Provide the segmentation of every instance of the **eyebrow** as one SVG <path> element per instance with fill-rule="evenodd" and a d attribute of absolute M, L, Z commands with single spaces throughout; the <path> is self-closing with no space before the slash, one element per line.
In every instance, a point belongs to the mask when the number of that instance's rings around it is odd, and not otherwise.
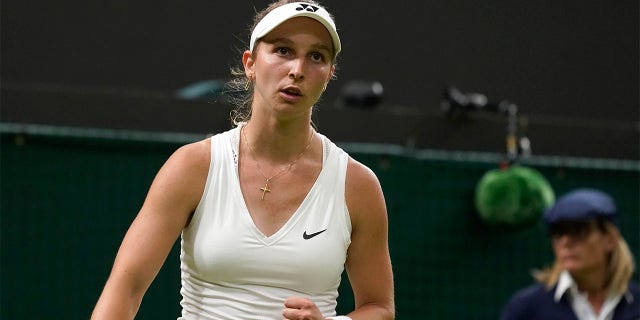
<path fill-rule="evenodd" d="M 275 44 L 280 43 L 288 45 L 293 45 L 294 43 L 295 42 L 290 39 L 286 38 L 275 38 L 270 40 L 263 38 L 262 41 L 269 44 Z M 311 45 L 311 47 L 317 50 L 324 50 L 331 54 L 332 50 L 329 46 L 321 43 L 316 43 Z"/>

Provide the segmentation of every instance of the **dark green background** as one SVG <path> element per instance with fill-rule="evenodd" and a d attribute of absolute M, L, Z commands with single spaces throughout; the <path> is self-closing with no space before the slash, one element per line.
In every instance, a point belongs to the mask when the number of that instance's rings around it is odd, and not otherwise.
<path fill-rule="evenodd" d="M 1 239 L 1 319 L 87 319 L 106 280 L 121 239 L 140 206 L 154 175 L 167 158 L 181 143 L 175 142 L 136 142 L 125 139 L 83 138 L 60 135 L 27 135 L 5 132 L 2 136 L 0 167 L 1 189 L 0 207 Z M 550 263 L 552 255 L 543 227 L 539 224 L 520 230 L 509 230 L 486 227 L 477 217 L 473 204 L 475 186 L 485 172 L 496 167 L 496 163 L 476 159 L 472 154 L 461 160 L 453 154 L 430 158 L 411 153 L 366 152 L 345 147 L 352 156 L 372 168 L 380 179 L 387 201 L 390 223 L 390 245 L 395 275 L 397 319 L 497 319 L 501 307 L 514 290 L 531 283 L 529 270 Z M 639 249 L 638 167 L 601 169 L 572 165 L 538 165 L 533 167 L 545 175 L 558 195 L 577 187 L 597 187 L 615 196 L 622 214 L 622 231 L 636 257 Z M 137 319 L 176 319 L 180 312 L 178 244 L 145 296 Z M 353 303 L 347 283 L 342 282 L 339 312 L 346 312 Z"/>

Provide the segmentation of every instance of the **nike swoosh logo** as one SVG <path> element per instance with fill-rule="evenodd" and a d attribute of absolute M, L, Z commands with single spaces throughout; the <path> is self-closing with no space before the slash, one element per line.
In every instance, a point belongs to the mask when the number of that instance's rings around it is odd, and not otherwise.
<path fill-rule="evenodd" d="M 328 229 L 325 229 L 314 233 L 308 234 L 307 234 L 306 230 L 303 234 L 303 238 L 306 240 L 310 239 L 322 233 Z"/>

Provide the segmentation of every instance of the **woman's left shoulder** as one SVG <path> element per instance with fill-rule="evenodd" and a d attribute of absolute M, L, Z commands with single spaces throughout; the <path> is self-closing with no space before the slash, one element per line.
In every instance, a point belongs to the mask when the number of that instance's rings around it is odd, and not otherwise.
<path fill-rule="evenodd" d="M 373 189 L 380 189 L 380 183 L 374 171 L 367 166 L 349 156 L 347 166 L 347 174 L 346 179 L 347 189 L 351 187 L 359 189 L 364 188 L 369 192 Z"/>
<path fill-rule="evenodd" d="M 377 215 L 386 216 L 386 206 L 381 185 L 374 171 L 365 165 L 350 157 L 348 161 L 346 181 L 346 190 L 345 195 L 348 208 L 353 220 L 362 215 L 369 217 Z"/>

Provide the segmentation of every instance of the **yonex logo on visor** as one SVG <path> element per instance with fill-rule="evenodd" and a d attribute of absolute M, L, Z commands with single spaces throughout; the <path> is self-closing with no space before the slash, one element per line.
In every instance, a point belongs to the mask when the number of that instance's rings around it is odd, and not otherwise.
<path fill-rule="evenodd" d="M 301 4 L 300 7 L 296 8 L 297 11 L 306 10 L 312 12 L 316 12 L 319 8 L 315 6 L 306 4 Z"/>
<path fill-rule="evenodd" d="M 309 17 L 323 24 L 331 36 L 335 52 L 334 58 L 341 50 L 341 43 L 333 20 L 328 12 L 324 8 L 305 3 L 296 2 L 284 5 L 274 9 L 266 15 L 263 18 L 256 26 L 251 35 L 249 50 L 253 52 L 256 42 L 282 23 L 294 17 Z"/>

